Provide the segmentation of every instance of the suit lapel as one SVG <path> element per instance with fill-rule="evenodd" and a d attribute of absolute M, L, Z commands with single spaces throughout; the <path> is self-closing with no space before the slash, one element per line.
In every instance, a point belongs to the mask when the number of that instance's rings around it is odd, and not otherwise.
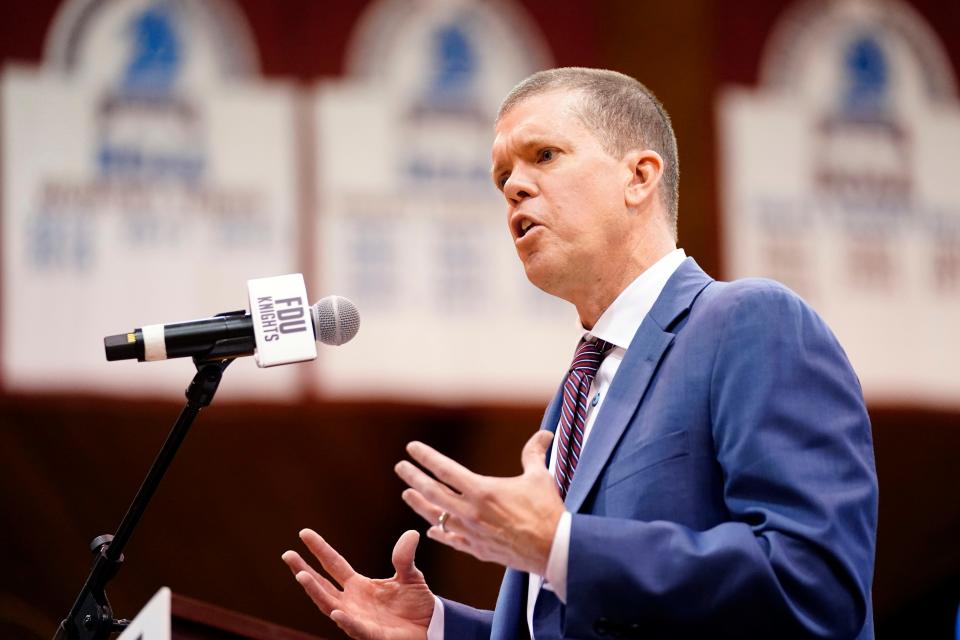
<path fill-rule="evenodd" d="M 525 612 L 527 581 L 529 574 L 508 568 L 505 573 L 494 611 L 494 616 L 490 636 L 491 640 L 511 640 L 528 637 Z"/>
<path fill-rule="evenodd" d="M 663 355 L 674 339 L 673 334 L 662 331 L 648 317 L 642 323 L 628 349 L 607 394 L 576 469 L 565 502 L 567 509 L 574 513 L 578 511 L 613 451 L 636 409 Z"/>
<path fill-rule="evenodd" d="M 612 382 L 575 472 L 565 503 L 568 510 L 575 513 L 579 510 L 608 460 L 637 409 L 659 364 L 675 337 L 669 330 L 689 310 L 699 292 L 713 280 L 702 271 L 692 258 L 687 258 L 670 278 L 651 310 L 643 320 L 628 349 Z M 559 414 L 559 398 L 555 398 L 545 418 L 544 428 L 555 429 Z M 553 419 L 552 425 L 547 425 L 545 421 Z"/>
<path fill-rule="evenodd" d="M 528 637 L 526 630 L 526 596 L 529 574 L 508 568 L 504 576 L 495 609 L 490 638 L 494 640 L 510 640 Z M 541 429 L 555 432 L 559 421 L 562 393 L 562 386 L 545 412 L 541 425 Z M 549 464 L 550 450 L 549 447 L 546 456 L 546 463 Z"/>
<path fill-rule="evenodd" d="M 559 424 L 563 387 L 562 383 L 547 409 L 542 420 L 540 429 L 555 432 Z"/>
<path fill-rule="evenodd" d="M 561 385 L 547 409 L 541 423 L 540 429 L 549 431 L 555 433 L 559 424 L 560 414 L 562 404 L 563 384 Z M 549 467 L 551 455 L 554 447 L 550 446 L 547 450 L 545 457 L 545 465 Z"/>

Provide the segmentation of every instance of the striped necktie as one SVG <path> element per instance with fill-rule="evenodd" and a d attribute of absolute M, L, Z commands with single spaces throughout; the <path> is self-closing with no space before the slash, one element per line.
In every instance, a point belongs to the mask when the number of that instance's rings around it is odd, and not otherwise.
<path fill-rule="evenodd" d="M 589 390 L 603 358 L 613 345 L 597 338 L 593 343 L 581 338 L 563 386 L 563 399 L 560 422 L 558 430 L 559 436 L 555 477 L 561 498 L 565 498 L 580 456 L 583 443 Z"/>

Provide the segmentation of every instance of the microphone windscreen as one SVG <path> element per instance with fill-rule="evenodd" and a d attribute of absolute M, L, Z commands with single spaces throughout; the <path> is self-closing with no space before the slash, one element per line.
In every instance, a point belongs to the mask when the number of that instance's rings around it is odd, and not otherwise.
<path fill-rule="evenodd" d="M 324 344 L 335 346 L 341 345 L 349 341 L 357 334 L 360 323 L 360 317 L 357 307 L 348 299 L 340 296 L 332 295 L 321 299 L 311 308 L 317 339 Z"/>

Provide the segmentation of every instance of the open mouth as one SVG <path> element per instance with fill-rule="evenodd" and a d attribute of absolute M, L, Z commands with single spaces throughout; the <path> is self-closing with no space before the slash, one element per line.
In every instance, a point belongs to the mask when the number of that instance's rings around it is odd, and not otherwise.
<path fill-rule="evenodd" d="M 528 219 L 523 219 L 520 223 L 518 230 L 518 239 L 524 237 L 527 233 L 538 225 L 532 221 Z"/>

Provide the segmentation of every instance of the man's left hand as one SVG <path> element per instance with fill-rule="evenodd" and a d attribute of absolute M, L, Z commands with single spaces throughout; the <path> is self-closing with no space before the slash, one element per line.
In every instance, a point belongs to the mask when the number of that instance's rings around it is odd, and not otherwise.
<path fill-rule="evenodd" d="M 406 447 L 409 455 L 437 478 L 432 478 L 407 460 L 396 464 L 395 471 L 410 487 L 401 494 L 405 502 L 420 515 L 433 525 L 427 532 L 428 537 L 483 560 L 544 576 L 556 528 L 564 509 L 556 484 L 545 465 L 545 456 L 554 436 L 548 431 L 539 431 L 528 440 L 520 454 L 524 473 L 515 477 L 503 478 L 478 475 L 423 443 L 413 441 Z M 440 517 L 445 511 L 447 515 L 441 526 Z"/>

